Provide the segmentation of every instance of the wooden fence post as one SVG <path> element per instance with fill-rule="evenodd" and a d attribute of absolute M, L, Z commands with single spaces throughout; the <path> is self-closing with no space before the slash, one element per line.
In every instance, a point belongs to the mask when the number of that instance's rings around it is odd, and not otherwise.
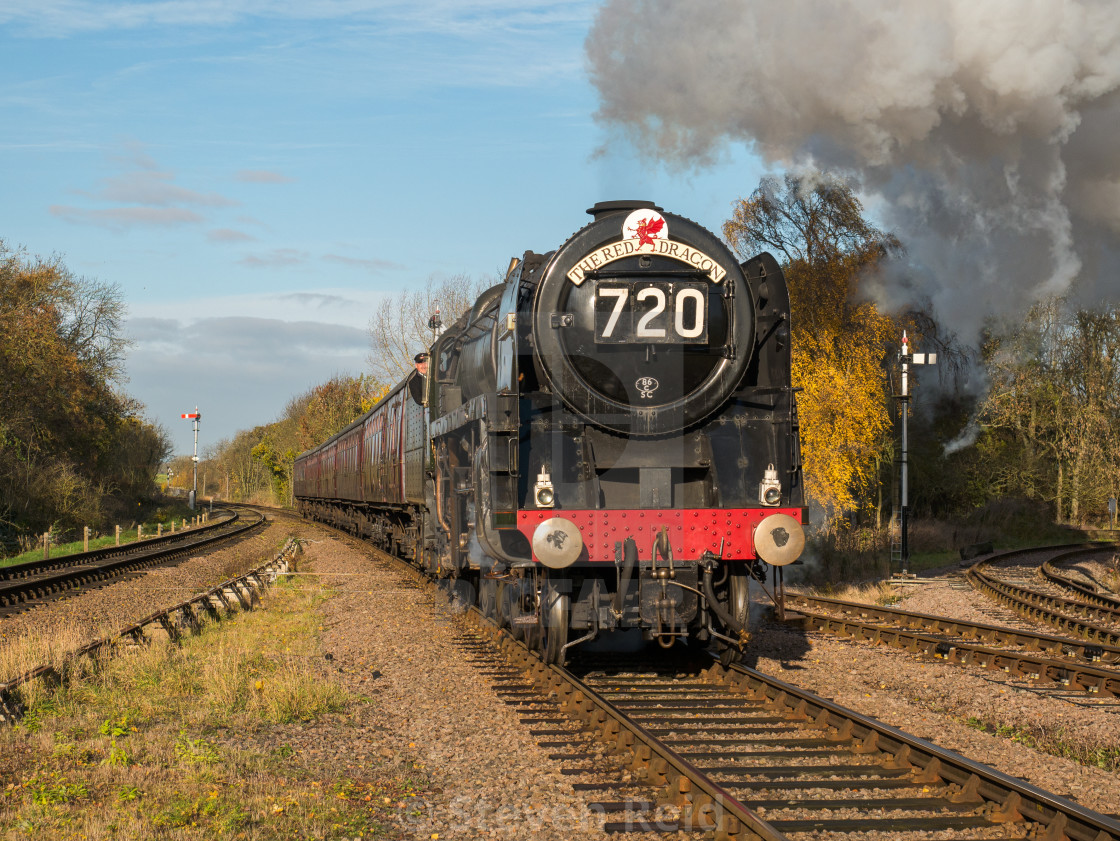
<path fill-rule="evenodd" d="M 162 537 L 162 532 L 163 528 L 162 523 L 157 523 L 157 537 Z"/>
<path fill-rule="evenodd" d="M 115 542 L 116 546 L 120 546 L 121 540 L 121 528 L 119 524 L 115 526 Z"/>
<path fill-rule="evenodd" d="M 83 551 L 88 552 L 89 550 L 90 526 L 83 526 Z"/>
<path fill-rule="evenodd" d="M 49 559 L 49 543 L 50 531 L 43 533 L 42 537 L 43 553 L 43 559 L 45 560 Z"/>
<path fill-rule="evenodd" d="M 143 525 L 138 523 L 137 530 L 137 542 L 143 539 Z"/>

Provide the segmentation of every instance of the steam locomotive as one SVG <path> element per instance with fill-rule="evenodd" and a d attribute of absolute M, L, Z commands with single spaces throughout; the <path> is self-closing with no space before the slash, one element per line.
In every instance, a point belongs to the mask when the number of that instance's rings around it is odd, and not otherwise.
<path fill-rule="evenodd" d="M 587 212 L 594 218 L 554 251 L 512 259 L 505 281 L 489 289 L 430 347 L 430 372 L 412 371 L 370 411 L 294 463 L 294 496 L 303 515 L 342 526 L 421 567 L 538 649 L 546 662 L 562 662 L 573 647 L 619 629 L 637 629 L 666 648 L 683 641 L 713 642 L 732 653 L 749 641 L 751 593 L 756 584 L 781 608 L 783 567 L 797 559 L 804 547 L 804 507 L 796 402 L 791 380 L 789 295 L 779 264 L 766 252 L 741 264 L 711 231 L 645 201 L 599 202 Z"/>

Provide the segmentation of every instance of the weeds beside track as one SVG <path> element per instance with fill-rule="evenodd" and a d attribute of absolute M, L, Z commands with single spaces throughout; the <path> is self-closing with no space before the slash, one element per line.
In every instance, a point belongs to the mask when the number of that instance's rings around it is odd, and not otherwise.
<path fill-rule="evenodd" d="M 208 623 L 174 643 L 167 635 L 153 635 L 147 644 L 130 646 L 116 658 L 86 660 L 60 685 L 35 684 L 20 724 L 0 731 L 0 837 L 161 838 L 374 838 L 383 836 L 387 820 L 414 791 L 415 781 L 401 775 L 322 774 L 308 751 L 309 729 L 326 720 L 343 722 L 368 702 L 344 687 L 327 667 L 320 641 L 322 603 L 333 595 L 312 575 L 282 578 L 263 597 L 262 610 L 239 611 L 224 621 Z"/>

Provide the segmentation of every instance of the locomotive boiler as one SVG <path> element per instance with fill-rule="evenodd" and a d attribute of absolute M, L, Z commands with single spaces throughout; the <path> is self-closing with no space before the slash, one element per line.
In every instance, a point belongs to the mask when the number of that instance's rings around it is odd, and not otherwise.
<path fill-rule="evenodd" d="M 636 628 L 665 647 L 684 640 L 713 641 L 731 652 L 748 641 L 752 583 L 780 604 L 782 567 L 797 559 L 805 544 L 803 497 L 796 402 L 790 379 L 789 295 L 778 263 L 767 253 L 740 264 L 717 237 L 699 225 L 644 201 L 596 203 L 592 221 L 549 254 L 527 253 L 511 262 L 505 281 L 488 290 L 432 344 L 427 376 L 414 371 L 370 412 L 296 462 L 295 495 L 304 514 L 343 525 L 410 559 L 541 651 L 546 662 L 561 662 L 572 647 L 617 630 Z"/>

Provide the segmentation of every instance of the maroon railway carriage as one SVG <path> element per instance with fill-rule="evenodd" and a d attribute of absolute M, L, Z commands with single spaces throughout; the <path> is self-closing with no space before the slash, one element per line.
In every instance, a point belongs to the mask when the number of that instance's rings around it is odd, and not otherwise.
<path fill-rule="evenodd" d="M 294 465 L 294 494 L 304 515 L 335 523 L 413 559 L 418 558 L 425 490 L 424 461 L 429 448 L 426 436 L 426 408 L 417 398 L 420 389 L 413 381 L 423 381 L 415 372 L 391 391 L 370 410 L 318 447 L 299 456 Z"/>
<path fill-rule="evenodd" d="M 616 630 L 635 629 L 666 647 L 684 639 L 708 640 L 733 653 L 748 640 L 750 593 L 774 570 L 768 595 L 780 602 L 781 568 L 799 557 L 805 539 L 796 399 L 790 381 L 790 310 L 784 277 L 768 253 L 740 264 L 716 236 L 695 223 L 644 202 L 607 202 L 590 209 L 593 220 L 552 252 L 515 259 L 504 282 L 489 290 L 431 346 L 431 375 L 411 374 L 364 416 L 296 462 L 295 495 L 304 514 L 343 526 L 405 556 L 536 646 L 550 662 L 562 661 L 571 647 Z"/>

